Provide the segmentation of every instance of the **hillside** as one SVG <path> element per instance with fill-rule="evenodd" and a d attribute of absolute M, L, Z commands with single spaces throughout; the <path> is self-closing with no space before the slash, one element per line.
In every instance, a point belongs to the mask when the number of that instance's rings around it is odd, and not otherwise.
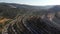
<path fill-rule="evenodd" d="M 21 4 L 11 3 L 0 3 L 0 33 L 3 34 L 60 34 L 60 5 L 50 6 L 34 6 Z"/>
<path fill-rule="evenodd" d="M 12 22 L 11 21 L 11 26 L 10 24 L 6 32 L 8 32 L 8 34 L 51 34 L 49 33 L 53 34 L 57 34 L 58 33 L 59 34 L 60 30 L 60 27 L 57 27 L 60 25 L 53 23 L 55 22 L 51 21 L 47 18 L 41 19 L 41 17 L 39 16 L 21 16 L 19 17 L 15 20 Z"/>

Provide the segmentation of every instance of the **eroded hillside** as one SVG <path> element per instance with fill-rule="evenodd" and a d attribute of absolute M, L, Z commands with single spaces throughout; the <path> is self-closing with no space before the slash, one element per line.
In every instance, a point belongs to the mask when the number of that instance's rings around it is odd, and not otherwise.
<path fill-rule="evenodd" d="M 49 6 L 47 7 L 47 6 L 45 6 L 43 7 L 43 6 L 29 6 L 29 5 L 19 5 L 19 4 L 14 4 L 14 3 L 0 3 L 0 34 L 60 34 L 60 9 L 59 8 L 60 8 L 60 6 L 54 6 L 52 7 L 52 6 Z M 50 7 L 50 8 L 49 8 Z M 57 9 L 58 9 L 58 10 Z"/>
<path fill-rule="evenodd" d="M 59 28 L 60 28 L 59 26 L 58 28 L 58 24 L 56 24 L 52 21 L 49 19 L 45 17 L 44 18 L 43 20 L 40 16 L 35 16 L 31 15 L 29 16 L 20 16 L 11 22 L 7 29 L 5 30 L 7 31 L 3 31 L 4 34 L 8 33 L 9 34 L 46 34 L 44 33 L 49 34 L 57 34 L 58 33 L 59 34 L 60 30 Z"/>

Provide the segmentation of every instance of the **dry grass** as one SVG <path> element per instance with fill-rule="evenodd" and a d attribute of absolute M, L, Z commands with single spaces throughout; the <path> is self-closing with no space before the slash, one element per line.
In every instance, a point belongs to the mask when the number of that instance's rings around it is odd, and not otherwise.
<path fill-rule="evenodd" d="M 6 22 L 12 19 L 5 18 L 1 17 L 3 18 L 0 18 L 0 32 L 1 32 L 3 28 L 4 30 L 5 24 Z"/>
<path fill-rule="evenodd" d="M 9 20 L 11 19 L 4 18 L 2 19 L 0 19 L 0 23 L 4 24 L 4 23 Z"/>

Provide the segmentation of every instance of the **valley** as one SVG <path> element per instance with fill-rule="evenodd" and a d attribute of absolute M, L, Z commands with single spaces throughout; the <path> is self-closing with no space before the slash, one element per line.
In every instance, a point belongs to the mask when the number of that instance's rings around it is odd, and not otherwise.
<path fill-rule="evenodd" d="M 0 34 L 59 34 L 60 32 L 60 5 L 48 6 L 37 6 L 25 5 L 21 4 L 9 3 L 0 3 Z"/>

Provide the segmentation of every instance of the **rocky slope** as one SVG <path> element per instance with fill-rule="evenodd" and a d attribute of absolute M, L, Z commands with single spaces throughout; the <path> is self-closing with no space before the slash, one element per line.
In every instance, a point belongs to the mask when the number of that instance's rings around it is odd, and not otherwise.
<path fill-rule="evenodd" d="M 11 34 L 60 34 L 60 26 L 57 25 L 59 24 L 54 24 L 56 23 L 52 21 L 45 17 L 44 16 L 44 20 L 43 18 L 42 20 L 40 16 L 19 16 L 17 19 L 12 22 L 10 22 L 12 23 L 8 26 L 7 31 L 6 33 Z M 3 33 L 5 34 L 4 31 Z"/>
<path fill-rule="evenodd" d="M 8 19 L 12 19 L 12 21 L 8 21 L 9 23 L 5 25 L 3 25 L 4 27 L 3 31 L 2 29 L 2 34 L 60 34 L 60 6 L 43 6 L 45 7 L 41 6 L 34 6 L 24 5 L 12 3 L 0 3 L 0 18 L 3 17 Z"/>

